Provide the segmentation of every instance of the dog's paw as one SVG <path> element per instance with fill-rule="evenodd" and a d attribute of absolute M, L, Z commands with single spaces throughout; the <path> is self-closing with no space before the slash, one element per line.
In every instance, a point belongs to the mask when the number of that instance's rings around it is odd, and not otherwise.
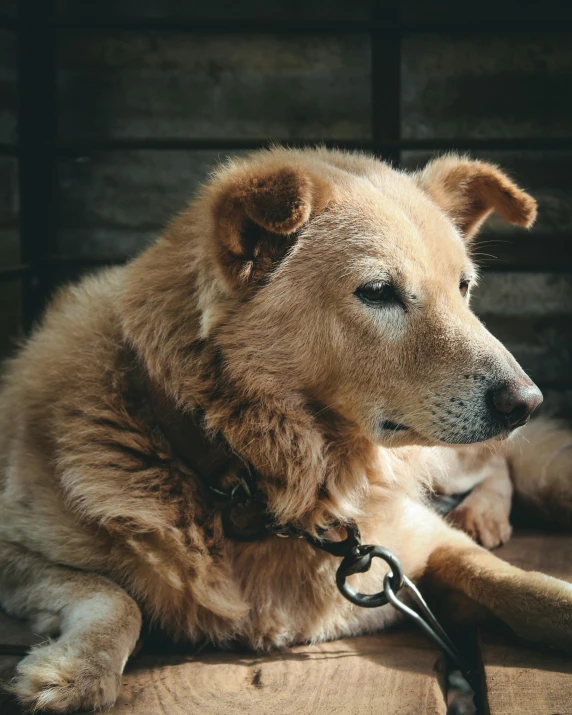
<path fill-rule="evenodd" d="M 489 550 L 500 546 L 510 539 L 512 530 L 504 504 L 494 501 L 494 498 L 486 498 L 483 494 L 477 499 L 471 499 L 471 494 L 465 500 L 448 515 L 448 521 L 467 533 L 475 541 Z"/>
<path fill-rule="evenodd" d="M 536 572 L 525 572 L 520 570 L 519 574 L 510 580 L 510 587 L 514 594 L 514 598 L 497 597 L 496 601 L 498 608 L 497 615 L 508 624 L 519 637 L 538 643 L 557 647 L 572 653 L 572 584 L 550 576 Z"/>
<path fill-rule="evenodd" d="M 81 647 L 56 642 L 37 647 L 17 665 L 15 677 L 9 688 L 24 706 L 34 710 L 62 713 L 72 712 L 81 709 L 92 710 L 111 705 L 115 702 L 121 685 L 122 668 L 113 663 L 112 657 L 104 651 L 99 651 L 90 653 L 82 652 Z"/>

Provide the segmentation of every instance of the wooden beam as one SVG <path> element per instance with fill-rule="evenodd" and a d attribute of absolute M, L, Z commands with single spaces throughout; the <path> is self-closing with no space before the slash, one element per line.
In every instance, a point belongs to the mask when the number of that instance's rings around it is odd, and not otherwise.
<path fill-rule="evenodd" d="M 162 657 L 148 656 L 135 662 L 125 675 L 123 688 L 119 700 L 111 712 L 115 715 L 131 715 L 135 713 L 181 715 L 196 712 L 202 715 L 230 715 L 246 713 L 253 715 L 311 713 L 315 715 L 339 714 L 348 715 L 364 715 L 368 713 L 445 715 L 446 707 L 436 673 L 436 664 L 441 656 L 420 633 L 406 631 L 351 639 L 310 646 L 302 646 L 262 656 L 213 652 L 190 657 L 172 656 Z"/>

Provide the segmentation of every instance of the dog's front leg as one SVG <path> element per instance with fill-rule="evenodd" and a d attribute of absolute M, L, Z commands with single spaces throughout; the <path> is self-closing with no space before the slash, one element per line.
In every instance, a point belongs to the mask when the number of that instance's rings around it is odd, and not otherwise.
<path fill-rule="evenodd" d="M 509 625 L 514 632 L 524 639 L 572 650 L 572 585 L 563 581 L 538 572 L 528 572 L 508 564 L 485 550 L 470 546 L 465 548 L 454 545 L 437 547 L 428 561 L 428 575 L 434 585 L 460 592 Z"/>
<path fill-rule="evenodd" d="M 436 601 L 450 604 L 444 609 L 451 617 L 450 596 L 454 605 L 462 605 L 461 617 L 465 620 L 467 612 L 470 617 L 491 614 L 508 624 L 520 637 L 537 642 L 562 647 L 572 652 L 572 584 L 534 571 L 528 572 L 507 563 L 473 542 L 466 534 L 452 527 L 425 505 L 405 498 L 395 509 L 396 522 L 389 522 L 366 537 L 373 538 L 395 552 L 400 559 L 406 574 L 429 588 Z M 479 608 L 465 608 L 475 603 Z"/>
<path fill-rule="evenodd" d="M 430 542 L 423 578 L 436 593 L 464 596 L 482 608 L 474 611 L 486 611 L 508 624 L 515 633 L 524 639 L 559 647 L 572 651 L 572 584 L 538 572 L 523 570 L 507 563 L 468 539 L 466 535 L 452 528 L 442 520 L 440 528 L 426 513 L 426 522 L 431 530 L 429 534 L 420 529 L 418 536 Z M 423 517 L 419 514 L 419 524 Z"/>
<path fill-rule="evenodd" d="M 509 539 L 512 531 L 509 518 L 511 510 L 513 489 L 507 461 L 504 456 L 496 456 L 489 459 L 484 468 L 484 479 L 476 485 L 466 498 L 448 515 L 448 520 L 470 535 L 473 539 L 488 549 L 492 549 L 501 545 Z"/>
<path fill-rule="evenodd" d="M 138 606 L 123 589 L 102 576 L 52 564 L 40 556 L 12 544 L 0 543 L 0 603 L 11 615 L 31 619 L 33 628 L 52 635 L 59 631 L 58 639 L 36 647 L 17 666 L 16 676 L 10 688 L 24 705 L 34 710 L 44 710 L 61 713 L 107 706 L 114 702 L 119 692 L 123 668 L 136 643 L 141 628 L 141 614 Z"/>

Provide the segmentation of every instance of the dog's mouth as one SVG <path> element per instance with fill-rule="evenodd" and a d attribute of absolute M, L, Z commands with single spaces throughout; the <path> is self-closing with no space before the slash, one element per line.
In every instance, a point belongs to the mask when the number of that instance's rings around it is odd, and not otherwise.
<path fill-rule="evenodd" d="M 424 443 L 430 444 L 435 441 L 447 444 L 471 444 L 484 441 L 491 439 L 503 441 L 510 437 L 520 427 L 524 426 L 529 420 L 530 415 L 526 415 L 516 422 L 511 425 L 505 424 L 491 426 L 476 435 L 467 435 L 465 439 L 456 434 L 454 439 L 441 435 L 435 437 L 429 436 L 425 436 L 405 424 L 389 420 L 384 420 L 380 421 L 379 426 L 380 431 L 386 434 L 388 438 L 393 434 L 409 432 L 408 440 L 414 437 Z"/>
<path fill-rule="evenodd" d="M 387 420 L 381 422 L 380 429 L 394 432 L 403 431 L 409 430 L 410 428 L 402 424 L 394 422 Z"/>

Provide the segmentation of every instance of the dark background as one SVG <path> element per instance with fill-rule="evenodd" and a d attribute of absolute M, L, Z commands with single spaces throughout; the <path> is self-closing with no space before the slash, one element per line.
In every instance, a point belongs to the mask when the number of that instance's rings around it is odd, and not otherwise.
<path fill-rule="evenodd" d="M 30 327 L 54 286 L 101 264 L 120 262 L 137 253 L 183 205 L 213 164 L 227 156 L 278 141 L 296 145 L 320 141 L 330 145 L 367 150 L 404 167 L 416 167 L 434 153 L 455 149 L 498 162 L 540 201 L 539 219 L 530 234 L 491 219 L 476 249 L 485 272 L 475 300 L 476 312 L 544 389 L 549 403 L 561 408 L 572 401 L 572 46 L 571 3 L 372 2 L 368 0 L 204 0 L 0 0 L 0 354 L 8 354 L 15 339 Z"/>

